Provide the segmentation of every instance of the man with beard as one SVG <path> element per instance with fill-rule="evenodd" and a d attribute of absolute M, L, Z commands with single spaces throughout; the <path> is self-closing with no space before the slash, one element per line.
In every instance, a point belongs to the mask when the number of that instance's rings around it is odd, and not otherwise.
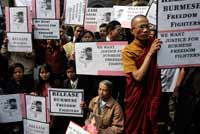
<path fill-rule="evenodd" d="M 156 117 L 158 106 L 160 101 L 161 89 L 160 76 L 160 72 L 157 68 L 156 58 L 156 54 L 160 47 L 161 42 L 158 38 L 154 40 L 149 38 L 150 31 L 149 22 L 147 18 L 142 15 L 137 15 L 132 19 L 131 24 L 131 32 L 135 37 L 132 43 L 126 46 L 122 51 L 122 59 L 124 70 L 126 77 L 127 81 L 125 97 L 125 134 L 158 134 L 158 127 L 156 123 Z"/>

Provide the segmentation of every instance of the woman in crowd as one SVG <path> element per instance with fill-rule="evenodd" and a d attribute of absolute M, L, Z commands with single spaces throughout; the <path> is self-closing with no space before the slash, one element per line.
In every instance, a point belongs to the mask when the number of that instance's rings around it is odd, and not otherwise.
<path fill-rule="evenodd" d="M 9 68 L 9 75 L 10 79 L 6 84 L 6 89 L 4 91 L 5 94 L 9 94 L 22 93 L 30 93 L 32 92 L 34 88 L 34 84 L 33 81 L 31 81 L 27 79 L 25 79 L 24 74 L 24 66 L 20 63 L 16 63 L 12 64 Z"/>

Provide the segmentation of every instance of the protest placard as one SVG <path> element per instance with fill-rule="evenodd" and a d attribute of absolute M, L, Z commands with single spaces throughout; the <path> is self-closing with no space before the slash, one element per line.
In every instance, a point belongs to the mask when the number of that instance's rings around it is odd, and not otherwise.
<path fill-rule="evenodd" d="M 59 19 L 60 17 L 60 0 L 33 0 L 32 3 L 32 12 L 33 18 L 37 18 L 50 19 Z"/>
<path fill-rule="evenodd" d="M 127 28 L 131 28 L 131 21 L 134 16 L 142 14 L 142 15 L 146 15 L 149 8 L 149 6 L 113 6 L 114 10 L 114 20 L 116 20 L 120 22 L 122 27 Z"/>
<path fill-rule="evenodd" d="M 84 19 L 86 7 L 87 0 L 66 0 L 65 3 L 65 24 L 70 24 L 83 25 L 84 21 Z"/>
<path fill-rule="evenodd" d="M 32 0 L 15 0 L 15 5 L 18 6 L 26 6 L 30 7 L 31 10 L 32 8 Z"/>
<path fill-rule="evenodd" d="M 24 134 L 49 134 L 49 124 L 44 123 L 30 120 L 25 119 L 24 118 L 23 123 Z"/>
<path fill-rule="evenodd" d="M 65 134 L 91 134 L 88 132 L 78 125 L 71 121 L 70 121 L 69 125 Z"/>
<path fill-rule="evenodd" d="M 123 41 L 121 42 L 88 42 L 76 43 L 75 45 L 76 71 L 77 74 L 94 75 L 101 75 L 120 76 L 124 76 L 121 58 L 121 51 L 124 46 L 128 44 L 128 43 Z"/>
<path fill-rule="evenodd" d="M 9 17 L 8 24 L 5 25 L 9 25 L 9 30 L 7 31 L 14 32 L 28 32 L 28 12 L 27 7 L 10 7 L 9 10 L 9 15 L 8 13 Z"/>
<path fill-rule="evenodd" d="M 47 104 L 46 106 L 46 101 L 45 97 L 36 96 L 26 95 L 25 96 L 26 114 L 26 118 L 32 120 L 43 122 L 47 122 L 47 113 L 46 108 Z"/>
<path fill-rule="evenodd" d="M 91 31 L 95 32 L 98 31 L 99 26 L 103 23 L 108 23 L 113 20 L 113 8 L 87 8 L 87 10 L 85 16 L 84 28 Z"/>
<path fill-rule="evenodd" d="M 8 51 L 11 52 L 32 52 L 32 42 L 31 33 L 7 33 L 7 37 L 9 41 L 8 44 Z"/>
<path fill-rule="evenodd" d="M 59 25 L 59 20 L 41 19 L 35 19 L 33 20 L 34 26 L 34 38 L 37 39 L 58 39 L 60 38 Z"/>
<path fill-rule="evenodd" d="M 153 4 L 151 4 L 149 9 L 147 13 L 147 17 L 149 21 L 149 23 L 154 24 L 152 25 L 157 25 L 156 21 L 158 20 L 156 20 L 157 16 L 157 2 L 155 1 L 153 2 L 151 3 Z"/>
<path fill-rule="evenodd" d="M 49 109 L 50 115 L 66 116 L 81 117 L 83 116 L 83 111 L 80 107 L 80 102 L 83 101 L 84 94 L 84 90 L 82 89 L 64 89 L 50 88 L 48 89 L 49 101 Z"/>
<path fill-rule="evenodd" d="M 22 113 L 21 102 L 20 95 L 18 94 L 13 94 L 11 95 L 1 95 L 0 98 L 0 123 L 4 123 L 15 122 L 22 121 Z"/>
<path fill-rule="evenodd" d="M 178 67 L 199 66 L 200 64 L 200 44 L 199 46 L 200 40 L 199 41 L 200 35 L 200 27 L 199 29 L 200 23 L 199 19 L 200 17 L 200 11 L 199 4 L 200 3 L 195 0 L 187 1 L 180 0 L 171 2 L 158 0 L 158 16 L 162 16 L 163 17 L 158 17 L 158 36 L 162 41 L 161 48 L 158 53 L 158 66 L 161 68 L 173 68 Z"/>

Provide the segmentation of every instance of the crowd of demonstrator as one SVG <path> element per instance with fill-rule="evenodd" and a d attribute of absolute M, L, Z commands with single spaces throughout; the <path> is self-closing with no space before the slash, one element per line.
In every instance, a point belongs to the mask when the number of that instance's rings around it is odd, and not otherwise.
<path fill-rule="evenodd" d="M 158 70 L 156 62 L 156 53 L 164 43 L 155 37 L 156 33 L 156 27 L 148 23 L 148 19 L 142 15 L 138 15 L 131 20 L 131 29 L 122 28 L 120 23 L 114 20 L 106 24 L 100 25 L 99 32 L 93 32 L 85 30 L 83 26 L 71 26 L 65 25 L 61 20 L 60 31 L 60 40 L 37 40 L 33 38 L 33 50 L 31 53 L 21 52 L 8 52 L 7 46 L 9 41 L 5 32 L 1 39 L 0 70 L 0 90 L 1 94 L 10 94 L 23 93 L 48 97 L 48 87 L 66 89 L 84 89 L 84 101 L 80 102 L 80 107 L 84 110 L 84 114 L 83 118 L 72 117 L 54 116 L 50 116 L 50 132 L 53 134 L 64 134 L 67 128 L 69 121 L 74 121 L 92 134 L 118 134 L 122 133 L 131 134 L 156 134 L 160 133 L 195 134 L 200 134 L 200 71 L 198 67 L 180 68 L 179 74 L 177 79 L 175 88 L 173 93 L 162 93 L 161 88 L 169 82 L 170 78 L 166 80 L 170 73 L 163 73 L 172 70 Z M 78 75 L 76 73 L 74 44 L 77 42 L 97 42 L 100 41 L 128 41 L 129 44 L 122 51 L 122 61 L 124 68 L 125 76 L 100 76 Z M 21 122 L 5 124 L 0 124 L 1 132 L 8 134 L 14 134 L 23 133 L 23 126 Z"/>

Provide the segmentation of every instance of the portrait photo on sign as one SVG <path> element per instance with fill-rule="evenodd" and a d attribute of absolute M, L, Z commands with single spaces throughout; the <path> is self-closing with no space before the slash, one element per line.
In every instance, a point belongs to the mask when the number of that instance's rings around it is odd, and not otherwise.
<path fill-rule="evenodd" d="M 20 121 L 22 120 L 22 112 L 20 95 L 18 94 L 14 94 L 10 95 L 1 95 L 0 98 L 0 123 L 4 123 Z"/>
<path fill-rule="evenodd" d="M 55 19 L 56 13 L 56 9 L 54 8 L 56 8 L 55 4 L 55 0 L 36 0 L 36 18 L 44 18 Z"/>
<path fill-rule="evenodd" d="M 35 120 L 37 121 L 46 122 L 46 102 L 45 97 L 41 97 L 37 96 L 26 95 L 26 108 L 27 114 L 26 112 L 27 118 L 28 119 Z"/>
<path fill-rule="evenodd" d="M 111 21 L 111 12 L 105 12 L 102 16 L 102 21 L 107 23 Z"/>
<path fill-rule="evenodd" d="M 28 32 L 28 23 L 27 8 L 25 7 L 11 7 L 10 10 L 10 17 L 9 15 L 10 19 L 9 19 L 10 21 L 10 32 Z"/>
<path fill-rule="evenodd" d="M 87 66 L 91 61 L 92 63 L 92 57 L 93 59 L 92 54 L 92 47 L 85 47 L 87 48 L 83 48 L 81 52 L 80 59 L 79 57 L 80 62 L 84 64 L 85 66 L 86 68 Z"/>

